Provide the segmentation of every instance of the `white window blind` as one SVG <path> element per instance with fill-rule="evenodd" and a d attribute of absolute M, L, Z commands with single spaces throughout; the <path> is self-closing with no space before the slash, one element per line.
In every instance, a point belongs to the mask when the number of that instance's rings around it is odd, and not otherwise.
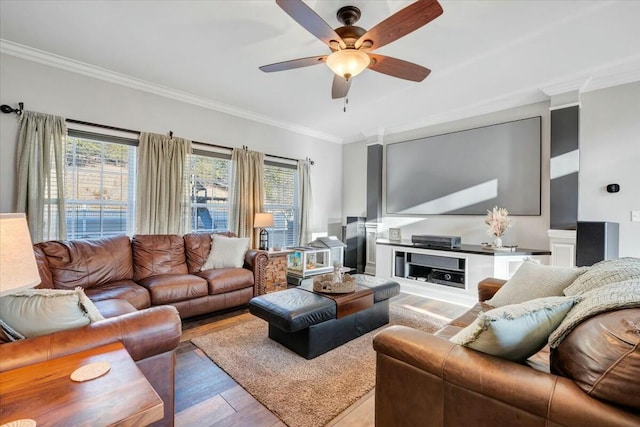
<path fill-rule="evenodd" d="M 136 140 L 108 136 L 80 131 L 69 130 L 65 145 L 65 155 L 66 159 L 64 171 L 66 225 L 68 239 L 95 238 L 124 234 L 133 235 L 135 222 L 134 211 L 135 199 Z"/>
<path fill-rule="evenodd" d="M 192 230 L 215 232 L 228 231 L 229 206 L 228 199 L 229 193 L 230 161 L 229 156 L 206 151 L 194 150 L 191 160 L 191 176 L 190 189 Z"/>
<path fill-rule="evenodd" d="M 298 213 L 298 193 L 297 170 L 295 166 L 282 164 L 268 161 L 265 164 L 265 190 L 264 211 L 273 213 L 274 217 L 274 226 L 267 229 L 269 233 L 270 246 L 290 247 L 298 245 L 298 226 L 299 222 L 297 217 Z"/>

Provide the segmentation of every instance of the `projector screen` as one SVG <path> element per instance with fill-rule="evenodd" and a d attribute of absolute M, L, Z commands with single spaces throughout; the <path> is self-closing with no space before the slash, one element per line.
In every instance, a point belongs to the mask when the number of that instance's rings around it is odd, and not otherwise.
<path fill-rule="evenodd" d="M 392 215 L 482 215 L 495 206 L 504 207 L 513 215 L 540 215 L 541 172 L 541 116 L 531 118 L 386 145 L 386 213 Z"/>

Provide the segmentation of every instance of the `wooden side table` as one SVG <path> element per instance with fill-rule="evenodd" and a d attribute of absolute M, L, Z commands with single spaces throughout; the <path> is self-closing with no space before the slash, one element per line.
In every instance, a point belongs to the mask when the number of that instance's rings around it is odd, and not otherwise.
<path fill-rule="evenodd" d="M 120 342 L 108 345 L 0 373 L 0 424 L 26 418 L 35 420 L 38 427 L 49 426 L 144 426 L 163 418 L 163 402 Z M 98 378 L 84 382 L 75 382 L 70 379 L 71 373 L 81 366 L 98 361 L 110 362 L 110 371 Z"/>
<path fill-rule="evenodd" d="M 293 252 L 292 250 L 279 250 L 281 251 L 268 250 L 269 260 L 265 270 L 265 292 L 268 293 L 277 291 L 287 289 L 287 279 L 286 275 L 287 271 L 287 255 Z"/>

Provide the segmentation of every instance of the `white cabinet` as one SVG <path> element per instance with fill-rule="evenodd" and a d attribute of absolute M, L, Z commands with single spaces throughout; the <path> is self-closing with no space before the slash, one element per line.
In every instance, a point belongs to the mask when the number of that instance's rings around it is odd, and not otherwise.
<path fill-rule="evenodd" d="M 551 265 L 565 267 L 575 267 L 576 253 L 576 230 L 548 230 L 548 235 L 550 243 L 550 249 L 552 253 L 551 258 Z"/>
<path fill-rule="evenodd" d="M 366 254 L 365 272 L 366 274 L 375 275 L 376 273 L 376 244 L 378 232 L 378 224 L 374 223 L 366 223 L 365 226 L 366 233 L 365 236 L 365 243 L 366 247 L 365 256 Z"/>
<path fill-rule="evenodd" d="M 415 247 L 410 242 L 395 244 L 388 241 L 379 240 L 377 246 L 376 277 L 395 280 L 400 283 L 402 292 L 414 294 L 462 305 L 471 306 L 478 301 L 477 283 L 488 277 L 509 279 L 527 257 L 535 259 L 544 264 L 549 264 L 549 250 L 530 250 L 524 249 L 517 252 L 495 252 L 478 245 L 464 245 L 458 250 L 441 250 Z"/>

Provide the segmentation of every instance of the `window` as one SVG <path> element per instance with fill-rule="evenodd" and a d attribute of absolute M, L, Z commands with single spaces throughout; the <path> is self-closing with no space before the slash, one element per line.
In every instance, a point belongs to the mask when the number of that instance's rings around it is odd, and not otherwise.
<path fill-rule="evenodd" d="M 298 183 L 296 166 L 265 161 L 265 190 L 264 211 L 273 213 L 274 217 L 274 226 L 266 230 L 269 232 L 269 246 L 289 247 L 298 245 Z"/>
<path fill-rule="evenodd" d="M 228 156 L 198 150 L 194 150 L 191 160 L 191 181 L 190 185 L 191 213 L 192 231 L 206 231 L 213 232 L 228 231 L 229 206 L 228 199 L 229 192 L 230 162 Z"/>
<path fill-rule="evenodd" d="M 124 234 L 133 234 L 135 223 L 134 211 L 135 193 L 136 140 L 108 136 L 70 130 L 65 142 L 65 167 L 64 174 L 65 196 L 65 208 L 67 231 L 67 239 L 94 238 Z"/>
<path fill-rule="evenodd" d="M 135 231 L 135 204 L 137 140 L 69 129 L 65 144 L 64 186 L 65 194 L 65 210 L 68 239 L 97 238 L 122 234 L 133 235 Z M 194 149 L 190 159 L 190 181 L 191 223 L 193 231 L 214 232 L 228 231 L 229 221 L 229 189 L 231 162 L 229 155 Z M 274 213 L 274 226 L 269 228 L 270 246 L 296 246 L 298 242 L 297 166 L 265 161 L 265 200 L 264 211 Z M 55 198 L 56 190 L 52 188 L 50 197 Z M 55 172 L 52 172 L 52 182 L 55 183 Z"/>

